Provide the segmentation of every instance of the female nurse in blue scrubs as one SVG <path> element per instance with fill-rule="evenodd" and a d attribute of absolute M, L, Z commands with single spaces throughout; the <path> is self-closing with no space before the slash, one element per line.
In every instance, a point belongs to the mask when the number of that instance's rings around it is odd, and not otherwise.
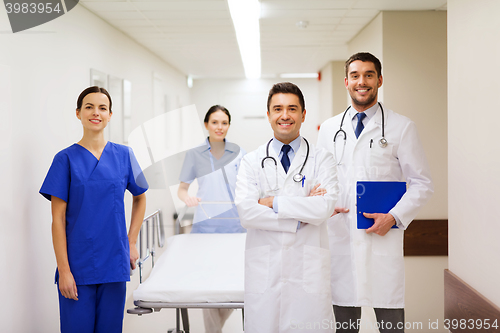
<path fill-rule="evenodd" d="M 213 105 L 205 115 L 204 123 L 209 135 L 205 142 L 201 145 L 188 151 L 185 158 L 180 177 L 180 183 L 177 196 L 189 207 L 197 206 L 194 217 L 191 233 L 240 233 L 246 231 L 241 225 L 235 205 L 230 203 L 234 201 L 237 171 L 245 151 L 237 145 L 225 140 L 230 125 L 231 117 L 227 109 L 219 105 Z M 224 323 L 231 313 L 232 309 L 203 309 L 205 333 L 220 333 Z M 197 196 L 188 196 L 188 189 L 195 178 L 198 182 Z M 226 202 L 226 204 L 206 204 L 202 202 Z"/>
<path fill-rule="evenodd" d="M 52 226 L 53 244 L 57 263 L 56 280 L 59 292 L 61 332 L 122 332 L 122 328 L 126 289 L 126 283 L 130 278 L 130 267 L 134 268 L 139 255 L 135 244 L 144 216 L 146 204 L 145 191 L 149 188 L 131 149 L 125 146 L 105 141 L 103 131 L 112 117 L 111 98 L 105 89 L 94 86 L 86 89 L 78 96 L 76 114 L 83 126 L 83 136 L 80 141 L 59 152 L 55 157 L 42 186 L 40 193 L 52 203 Z M 129 190 L 133 196 L 131 224 L 127 235 L 124 207 L 124 190 Z"/>

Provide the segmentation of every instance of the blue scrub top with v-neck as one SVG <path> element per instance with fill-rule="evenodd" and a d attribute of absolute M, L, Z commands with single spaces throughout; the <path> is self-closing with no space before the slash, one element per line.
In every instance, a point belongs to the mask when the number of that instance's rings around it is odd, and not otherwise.
<path fill-rule="evenodd" d="M 108 141 L 99 160 L 89 151 L 77 143 L 59 152 L 55 157 L 39 192 L 50 201 L 53 195 L 67 202 L 66 219 L 67 252 L 70 268 L 77 285 L 84 285 L 128 281 L 130 280 L 130 258 L 124 206 L 124 195 L 126 188 L 135 196 L 142 194 L 149 188 L 131 148 Z"/>

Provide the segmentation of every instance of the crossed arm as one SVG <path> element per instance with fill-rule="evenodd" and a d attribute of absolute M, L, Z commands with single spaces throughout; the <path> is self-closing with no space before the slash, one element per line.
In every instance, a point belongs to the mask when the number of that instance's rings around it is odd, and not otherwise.
<path fill-rule="evenodd" d="M 318 187 L 322 184 L 316 184 L 311 190 L 308 196 L 323 196 L 327 193 L 326 189 Z M 270 197 L 268 197 L 259 199 L 258 203 L 262 205 L 266 206 L 270 208 L 274 208 L 273 207 L 274 196 Z"/>
<path fill-rule="evenodd" d="M 325 189 L 321 188 L 319 183 L 312 189 L 307 197 L 299 196 L 283 196 L 263 198 L 261 186 L 266 186 L 259 182 L 259 168 L 254 168 L 255 165 L 261 165 L 257 156 L 247 156 L 243 159 L 238 176 L 236 191 L 236 202 L 242 226 L 248 229 L 259 229 L 273 231 L 296 232 L 298 221 L 314 224 L 321 224 L 332 214 L 337 196 L 338 188 L 335 164 L 332 157 L 327 152 L 318 154 L 316 164 L 317 170 L 310 169 L 311 176 L 323 185 Z M 279 199 L 279 213 L 273 212 L 272 206 L 275 199 Z"/>

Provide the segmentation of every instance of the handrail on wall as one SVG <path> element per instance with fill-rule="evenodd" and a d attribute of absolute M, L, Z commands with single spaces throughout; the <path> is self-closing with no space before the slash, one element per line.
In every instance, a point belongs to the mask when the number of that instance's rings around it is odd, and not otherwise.
<path fill-rule="evenodd" d="M 140 257 L 138 261 L 140 283 L 142 283 L 142 276 L 143 266 L 147 261 L 150 257 L 152 262 L 152 267 L 154 267 L 154 260 L 156 252 L 156 242 L 158 243 L 158 247 L 163 248 L 164 244 L 165 236 L 163 225 L 163 222 L 161 210 L 156 210 L 156 211 L 144 218 L 143 224 L 142 224 L 138 239 L 138 245 Z M 145 241 L 146 247 L 144 250 L 144 236 L 146 239 Z"/>

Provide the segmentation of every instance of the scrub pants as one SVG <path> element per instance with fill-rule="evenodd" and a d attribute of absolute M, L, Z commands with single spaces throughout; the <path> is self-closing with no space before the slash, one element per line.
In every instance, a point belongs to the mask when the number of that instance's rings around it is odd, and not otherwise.
<path fill-rule="evenodd" d="M 398 309 L 374 308 L 375 313 L 380 333 L 404 333 L 404 308 Z M 337 328 L 336 333 L 359 333 L 359 328 L 356 324 L 357 320 L 361 319 L 361 307 L 348 307 L 333 305 L 333 310 L 334 310 L 336 326 Z"/>
<path fill-rule="evenodd" d="M 61 333 L 121 333 L 122 331 L 124 310 L 126 294 L 126 282 L 118 282 L 114 283 L 110 283 L 91 285 L 77 285 L 78 301 L 65 298 L 59 290 L 60 319 Z"/>
<path fill-rule="evenodd" d="M 205 329 L 205 333 L 222 333 L 222 328 L 224 324 L 234 309 L 203 309 L 203 314 Z"/>

